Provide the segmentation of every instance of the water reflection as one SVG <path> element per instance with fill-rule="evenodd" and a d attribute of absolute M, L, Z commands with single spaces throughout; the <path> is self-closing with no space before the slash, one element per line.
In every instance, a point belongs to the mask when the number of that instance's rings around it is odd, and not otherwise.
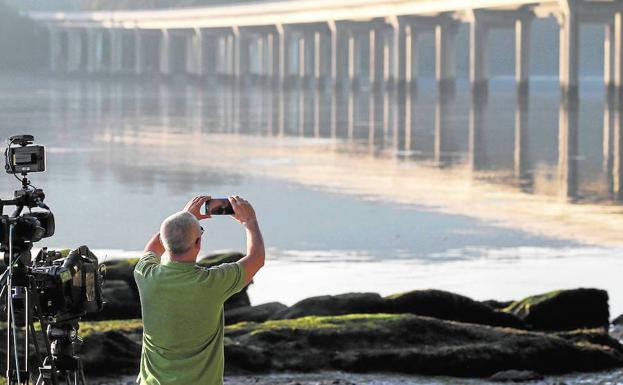
<path fill-rule="evenodd" d="M 486 94 L 472 93 L 464 87 L 437 90 L 433 85 L 421 84 L 418 89 L 379 91 L 330 91 L 314 89 L 253 86 L 239 89 L 231 86 L 205 85 L 179 83 L 93 82 L 64 82 L 48 97 L 47 112 L 57 141 L 75 134 L 66 127 L 83 127 L 93 135 L 112 141 L 118 135 L 135 140 L 139 147 L 145 134 L 182 135 L 190 142 L 196 135 L 215 133 L 304 138 L 333 141 L 347 145 L 334 148 L 368 156 L 393 158 L 403 162 L 413 162 L 440 169 L 463 170 L 476 180 L 497 183 L 528 193 L 544 194 L 571 201 L 620 201 L 623 197 L 622 125 L 621 104 L 612 93 L 584 95 L 581 104 L 578 98 L 561 97 L 556 112 L 540 101 L 547 98 L 547 92 L 534 88 L 531 95 L 504 84 Z M 545 115 L 558 118 L 557 138 L 550 138 L 551 130 L 541 118 Z M 121 159 L 111 159 L 112 164 L 121 163 Z M 125 175 L 127 170 L 116 170 L 112 171 Z M 161 172 L 156 169 L 148 174 Z"/>

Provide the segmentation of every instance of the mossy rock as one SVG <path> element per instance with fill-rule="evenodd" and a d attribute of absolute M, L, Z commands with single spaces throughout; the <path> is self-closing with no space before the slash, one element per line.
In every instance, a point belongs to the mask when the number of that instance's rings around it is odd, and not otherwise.
<path fill-rule="evenodd" d="M 392 313 L 408 313 L 448 320 L 472 323 L 484 325 L 509 327 L 518 328 L 525 328 L 524 323 L 517 317 L 511 314 L 498 311 L 482 303 L 461 295 L 439 290 L 416 290 L 404 293 L 391 295 L 386 298 L 388 307 Z"/>
<path fill-rule="evenodd" d="M 578 331 L 572 339 L 555 335 L 447 321 L 407 314 L 354 314 L 341 316 L 319 317 L 312 316 L 288 320 L 277 320 L 260 323 L 241 323 L 226 327 L 226 335 L 229 341 L 240 349 L 248 348 L 261 355 L 261 360 L 270 360 L 264 365 L 274 371 L 307 371 L 340 370 L 355 372 L 390 372 L 467 377 L 487 377 L 504 370 L 530 370 L 546 374 L 601 370 L 623 366 L 623 353 L 620 344 L 603 333 L 598 341 L 593 334 L 600 331 Z M 253 371 L 244 364 L 226 356 L 226 364 L 244 370 Z M 583 332 L 588 337 L 582 338 Z"/>
<path fill-rule="evenodd" d="M 219 265 L 225 263 L 230 263 L 238 261 L 246 255 L 239 252 L 233 251 L 229 251 L 227 252 L 223 252 L 211 254 L 201 258 L 197 263 L 198 265 L 206 267 L 211 267 Z"/>
<path fill-rule="evenodd" d="M 559 374 L 580 371 L 596 371 L 623 367 L 623 346 L 599 329 L 550 334 L 447 321 L 407 314 L 351 314 L 349 315 L 320 317 L 312 316 L 286 320 L 274 320 L 261 323 L 245 322 L 225 327 L 225 362 L 227 372 L 278 372 L 339 370 L 353 372 L 385 372 L 466 377 L 488 377 L 500 371 L 517 370 L 529 370 L 545 374 Z M 120 321 L 82 322 L 79 334 L 84 338 L 83 355 L 87 375 L 137 373 L 141 348 L 142 324 L 140 320 Z M 0 330 L 0 338 L 6 338 L 6 330 Z"/>
<path fill-rule="evenodd" d="M 227 325 L 245 321 L 252 322 L 263 322 L 269 319 L 277 313 L 288 308 L 286 305 L 278 302 L 272 302 L 254 306 L 248 306 L 229 309 L 225 311 L 225 322 Z"/>
<path fill-rule="evenodd" d="M 311 297 L 298 302 L 289 308 L 282 310 L 271 316 L 271 319 L 289 319 L 312 315 L 339 315 L 357 313 L 383 313 L 388 311 L 384 300 L 378 293 L 347 293 L 339 295 L 330 295 Z"/>
<path fill-rule="evenodd" d="M 580 288 L 569 290 L 559 290 L 529 297 L 516 301 L 502 311 L 518 316 L 533 329 L 554 331 L 559 330 L 570 330 L 582 328 L 607 328 L 609 324 L 609 316 L 608 293 L 604 290 L 589 288 Z"/>

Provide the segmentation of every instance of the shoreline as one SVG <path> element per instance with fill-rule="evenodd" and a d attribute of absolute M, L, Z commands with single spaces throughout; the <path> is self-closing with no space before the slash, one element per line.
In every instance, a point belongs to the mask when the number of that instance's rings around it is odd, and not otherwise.
<path fill-rule="evenodd" d="M 354 385 L 476 385 L 494 385 L 500 383 L 479 379 L 468 379 L 438 376 L 410 376 L 380 373 L 355 374 L 340 372 L 322 372 L 320 373 L 287 373 L 258 375 L 254 374 L 246 375 L 226 375 L 224 379 L 224 385 Z M 544 380 L 527 382 L 531 385 L 559 385 L 563 384 L 574 385 L 599 385 L 609 383 L 618 383 L 623 380 L 623 370 L 613 370 L 586 374 L 582 373 L 560 376 L 547 376 Z M 116 377 L 87 379 L 90 385 L 136 385 L 135 376 Z"/>

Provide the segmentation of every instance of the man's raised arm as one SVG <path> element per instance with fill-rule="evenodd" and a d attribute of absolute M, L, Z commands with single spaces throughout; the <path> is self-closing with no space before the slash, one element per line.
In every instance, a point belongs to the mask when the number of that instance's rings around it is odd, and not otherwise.
<path fill-rule="evenodd" d="M 245 275 L 245 285 L 249 284 L 257 272 L 264 266 L 265 258 L 265 249 L 262 236 L 256 216 L 253 208 L 249 202 L 237 196 L 233 196 L 228 198 L 233 207 L 235 214 L 232 216 L 245 227 L 247 239 L 247 255 L 239 261 L 243 268 Z"/>

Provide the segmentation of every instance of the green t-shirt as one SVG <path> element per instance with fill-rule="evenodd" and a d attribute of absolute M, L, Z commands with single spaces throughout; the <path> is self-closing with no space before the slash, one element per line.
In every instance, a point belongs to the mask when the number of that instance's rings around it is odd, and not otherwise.
<path fill-rule="evenodd" d="M 208 269 L 199 267 L 193 263 L 166 261 L 160 264 L 160 258 L 152 252 L 147 252 L 135 266 L 134 276 L 139 289 L 144 327 L 140 372 L 136 381 L 143 385 L 222 385 L 224 366 L 224 319 L 223 304 L 227 298 L 244 288 L 244 273 L 242 265 L 238 263 L 229 263 Z"/>

